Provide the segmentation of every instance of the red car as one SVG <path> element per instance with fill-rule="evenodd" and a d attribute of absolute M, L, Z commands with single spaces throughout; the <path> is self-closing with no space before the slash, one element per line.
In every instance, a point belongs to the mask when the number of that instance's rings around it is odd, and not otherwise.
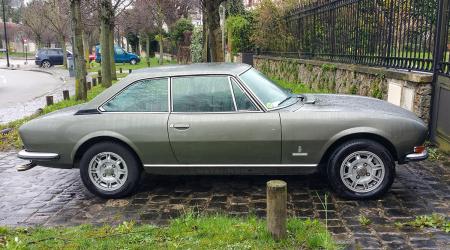
<path fill-rule="evenodd" d="M 89 55 L 89 62 L 95 61 L 96 57 L 95 53 L 93 53 Z"/>

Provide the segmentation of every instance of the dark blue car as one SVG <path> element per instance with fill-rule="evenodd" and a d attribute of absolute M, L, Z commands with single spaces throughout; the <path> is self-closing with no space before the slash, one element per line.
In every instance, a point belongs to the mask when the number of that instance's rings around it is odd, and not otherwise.
<path fill-rule="evenodd" d="M 125 51 L 124 49 L 119 46 L 115 45 L 114 48 L 114 59 L 116 63 L 129 63 L 133 65 L 134 65 L 140 62 L 140 58 L 136 54 Z M 96 62 L 99 63 L 101 62 L 101 49 L 100 45 L 96 45 Z"/>
<path fill-rule="evenodd" d="M 63 65 L 64 59 L 63 55 L 64 57 L 63 50 L 60 48 L 41 48 L 36 52 L 35 59 L 35 64 L 41 66 L 39 67 L 48 68 L 55 65 Z M 72 53 L 68 51 L 66 51 L 68 59 L 72 57 Z"/>

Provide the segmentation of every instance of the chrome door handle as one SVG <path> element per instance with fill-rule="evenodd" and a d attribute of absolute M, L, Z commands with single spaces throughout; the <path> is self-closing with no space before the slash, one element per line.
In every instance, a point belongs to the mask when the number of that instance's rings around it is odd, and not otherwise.
<path fill-rule="evenodd" d="M 169 127 L 172 128 L 183 130 L 181 129 L 189 129 L 190 127 L 190 125 L 188 124 L 170 124 Z"/>

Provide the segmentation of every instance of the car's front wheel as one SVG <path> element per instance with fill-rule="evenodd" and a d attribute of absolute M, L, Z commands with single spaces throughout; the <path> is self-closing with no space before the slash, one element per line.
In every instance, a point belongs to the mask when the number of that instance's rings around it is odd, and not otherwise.
<path fill-rule="evenodd" d="M 135 59 L 131 59 L 130 62 L 131 65 L 136 65 L 137 64 L 137 60 Z"/>
<path fill-rule="evenodd" d="M 346 142 L 338 147 L 331 156 L 328 163 L 327 173 L 331 185 L 337 194 L 344 197 L 354 199 L 365 199 L 378 197 L 383 194 L 389 189 L 393 182 L 395 177 L 395 163 L 392 156 L 387 148 L 377 142 L 370 140 L 359 139 Z"/>
<path fill-rule="evenodd" d="M 104 198 L 118 198 L 126 196 L 132 193 L 138 184 L 141 170 L 140 164 L 133 153 L 127 148 L 118 143 L 112 142 L 103 142 L 91 146 L 83 155 L 80 161 L 80 173 L 82 181 L 88 190 L 94 194 Z"/>

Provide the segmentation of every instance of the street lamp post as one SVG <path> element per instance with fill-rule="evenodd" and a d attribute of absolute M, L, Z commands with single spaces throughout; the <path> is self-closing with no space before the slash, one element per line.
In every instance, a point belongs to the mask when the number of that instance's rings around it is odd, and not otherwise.
<path fill-rule="evenodd" d="M 25 65 L 29 64 L 28 63 L 27 53 L 28 47 L 28 42 L 25 38 L 24 43 L 25 56 L 26 62 L 25 60 Z"/>
<path fill-rule="evenodd" d="M 7 66 L 8 67 L 10 67 L 9 55 L 8 40 L 6 28 L 6 22 L 5 5 L 4 0 L 2 0 L 3 23 L 4 32 L 6 47 Z"/>

